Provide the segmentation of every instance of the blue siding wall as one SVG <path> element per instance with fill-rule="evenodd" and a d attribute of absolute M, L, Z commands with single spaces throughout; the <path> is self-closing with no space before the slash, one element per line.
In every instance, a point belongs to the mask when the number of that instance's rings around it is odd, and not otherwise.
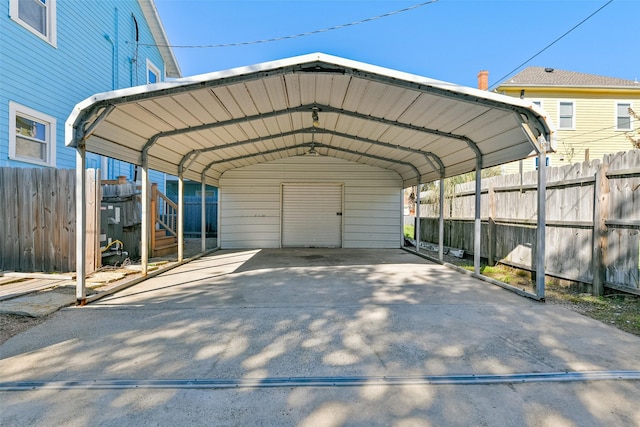
<path fill-rule="evenodd" d="M 57 47 L 52 46 L 11 19 L 8 0 L 3 0 L 0 23 L 0 166 L 31 167 L 36 165 L 9 159 L 9 102 L 12 101 L 56 118 L 56 168 L 75 168 L 75 150 L 64 147 L 64 124 L 75 104 L 96 93 L 124 87 L 146 84 L 146 64 L 148 58 L 164 74 L 164 64 L 158 48 L 148 46 L 136 46 L 134 16 L 138 25 L 140 43 L 153 44 L 153 39 L 137 0 L 73 1 L 58 0 L 57 5 Z M 133 168 L 128 164 L 111 159 L 109 179 L 122 175 L 133 178 Z M 89 154 L 87 158 L 88 167 L 101 167 L 99 156 Z M 156 173 L 151 177 L 164 187 L 163 174 Z"/>

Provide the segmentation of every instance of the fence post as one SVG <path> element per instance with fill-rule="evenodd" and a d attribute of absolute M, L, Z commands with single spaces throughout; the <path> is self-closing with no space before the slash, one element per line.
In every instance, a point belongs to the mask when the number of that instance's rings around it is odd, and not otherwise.
<path fill-rule="evenodd" d="M 594 193 L 593 232 L 593 253 L 592 257 L 593 283 L 592 295 L 599 296 L 603 295 L 606 278 L 608 238 L 608 230 L 605 222 L 608 218 L 609 204 L 609 183 L 606 174 L 609 165 L 604 163 L 600 165 L 595 177 Z"/>

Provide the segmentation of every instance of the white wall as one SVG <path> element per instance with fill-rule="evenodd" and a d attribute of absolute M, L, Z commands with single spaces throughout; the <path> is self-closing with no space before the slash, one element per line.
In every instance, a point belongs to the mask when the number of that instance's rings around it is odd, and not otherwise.
<path fill-rule="evenodd" d="M 280 248 L 281 183 L 344 183 L 343 248 L 396 248 L 400 246 L 401 222 L 401 202 L 402 182 L 399 175 L 392 171 L 329 157 L 298 156 L 231 170 L 224 173 L 219 182 L 221 218 L 220 230 L 220 244 L 222 248 Z"/>

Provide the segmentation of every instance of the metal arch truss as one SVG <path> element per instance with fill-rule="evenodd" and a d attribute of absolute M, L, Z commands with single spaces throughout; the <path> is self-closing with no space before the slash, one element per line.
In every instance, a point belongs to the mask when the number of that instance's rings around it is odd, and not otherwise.
<path fill-rule="evenodd" d="M 211 162 L 206 166 L 205 171 L 214 165 L 267 155 L 300 148 L 310 148 L 312 145 L 317 148 L 324 148 L 350 154 L 357 155 L 391 163 L 398 164 L 411 168 L 415 173 L 418 180 L 420 179 L 420 172 L 412 163 L 391 159 L 354 150 L 337 147 L 326 144 L 316 142 L 312 143 L 309 142 L 263 151 L 258 153 L 228 158 Z"/>
<path fill-rule="evenodd" d="M 347 139 L 355 140 L 369 144 L 403 151 L 422 155 L 433 170 L 441 176 L 444 176 L 445 170 L 444 164 L 438 156 L 431 152 L 360 137 L 331 130 L 312 128 L 305 128 L 272 135 L 234 142 L 218 146 L 209 147 L 191 151 L 184 155 L 179 166 L 179 174 L 188 169 L 191 164 L 195 161 L 200 154 L 257 143 L 263 141 L 306 133 L 326 134 L 336 136 Z M 353 154 L 357 154 L 383 161 L 399 164 L 411 164 L 406 162 L 401 162 L 393 159 L 380 156 L 367 155 L 366 152 L 356 151 L 351 150 Z M 211 163 L 206 167 L 205 171 L 209 169 L 212 164 L 220 164 L 240 159 L 238 158 L 229 158 Z M 240 157 L 243 159 L 260 156 L 269 152 L 262 151 L 254 154 L 247 155 Z M 316 143 L 316 145 L 335 149 L 339 151 L 338 147 Z"/>
<path fill-rule="evenodd" d="M 152 146 L 161 138 L 229 126 L 299 112 L 306 112 L 315 107 L 320 108 L 325 113 L 334 113 L 390 126 L 428 134 L 464 142 L 478 157 L 482 155 L 475 142 L 463 135 L 459 135 L 410 124 L 337 108 L 322 104 L 314 103 L 290 108 L 212 123 L 207 123 L 158 133 L 149 138 L 142 151 L 143 162 Z M 366 140 L 366 142 L 374 142 L 378 145 L 383 145 L 388 148 L 404 150 L 424 154 L 430 166 L 440 174 L 444 175 L 444 165 L 440 158 L 432 152 L 412 149 L 408 147 L 386 143 L 380 141 Z M 188 160 L 188 157 L 209 151 L 209 147 L 190 151 L 182 160 L 179 167 L 183 168 Z M 258 142 L 280 136 L 287 136 L 293 133 L 286 133 L 257 138 L 249 141 Z M 302 129 L 291 132 L 296 133 L 306 131 Z M 317 129 L 318 134 L 323 130 Z M 437 163 L 437 168 L 433 163 Z"/>

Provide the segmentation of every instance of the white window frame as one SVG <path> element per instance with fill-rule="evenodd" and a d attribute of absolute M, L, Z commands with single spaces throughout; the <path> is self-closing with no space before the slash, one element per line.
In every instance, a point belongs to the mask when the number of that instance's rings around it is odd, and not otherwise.
<path fill-rule="evenodd" d="M 557 130 L 575 130 L 576 126 L 576 102 L 573 100 L 559 100 L 557 105 L 558 109 L 557 116 Z M 561 105 L 564 103 L 571 103 L 573 108 L 571 109 L 573 110 L 571 127 L 561 127 Z"/>
<path fill-rule="evenodd" d="M 621 104 L 628 104 L 629 107 L 633 109 L 633 102 L 631 101 L 616 101 L 614 108 L 615 108 L 614 113 L 614 120 L 615 130 L 617 131 L 626 132 L 633 131 L 634 129 L 634 119 L 633 115 L 629 114 L 630 120 L 630 127 L 626 129 L 624 128 L 619 128 L 618 125 L 618 106 Z"/>
<path fill-rule="evenodd" d="M 146 84 L 151 84 L 149 81 L 149 71 L 150 71 L 157 75 L 157 81 L 156 83 L 163 81 L 162 75 L 159 68 L 152 62 L 148 59 L 146 61 L 146 73 L 145 77 L 146 81 Z"/>
<path fill-rule="evenodd" d="M 56 124 L 56 118 L 11 101 L 9 103 L 9 159 L 43 166 L 56 167 L 56 135 L 57 131 Z M 47 146 L 46 150 L 47 154 L 47 161 L 43 161 L 29 157 L 24 157 L 16 155 L 16 115 L 37 121 L 46 125 L 46 134 L 45 139 Z"/>
<path fill-rule="evenodd" d="M 47 0 L 46 7 L 46 23 L 47 35 L 43 34 L 19 17 L 19 4 L 20 0 L 10 0 L 10 18 L 17 23 L 38 37 L 55 47 L 57 47 L 57 33 L 56 4 L 56 0 Z M 32 0 L 37 1 L 39 0 Z"/>

